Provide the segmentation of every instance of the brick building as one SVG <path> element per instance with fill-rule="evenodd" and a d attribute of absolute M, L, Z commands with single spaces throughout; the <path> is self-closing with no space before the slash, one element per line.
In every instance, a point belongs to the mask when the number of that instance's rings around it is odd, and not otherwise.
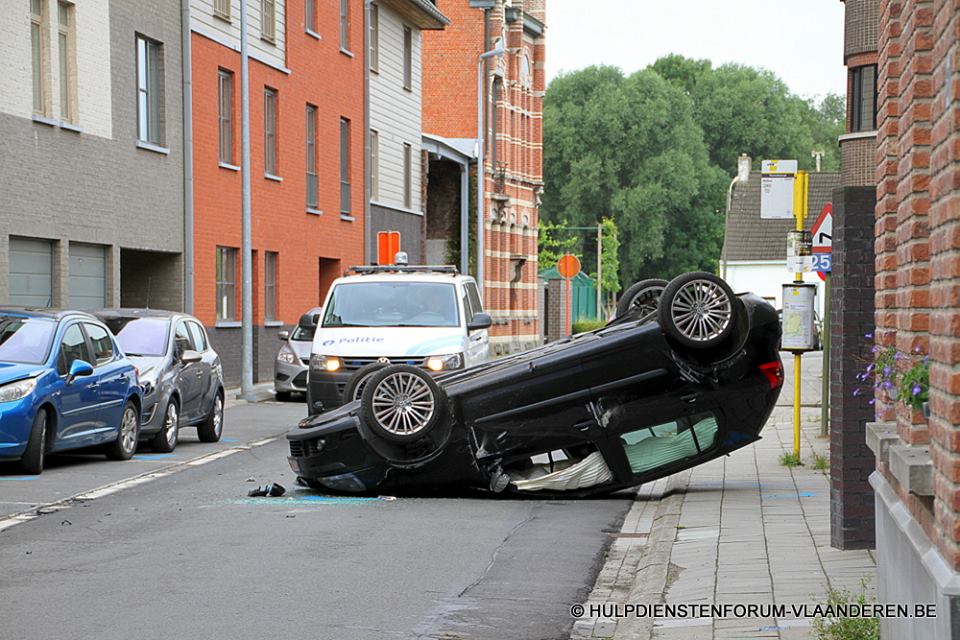
<path fill-rule="evenodd" d="M 278 346 L 274 333 L 323 300 L 327 287 L 346 267 L 363 262 L 365 139 L 364 120 L 365 0 L 273 1 L 249 1 L 249 61 L 254 342 L 254 380 L 269 381 Z M 230 384 L 240 380 L 241 232 L 239 0 L 191 0 L 194 200 L 194 312 L 206 326 L 224 362 L 224 375 Z"/>
<path fill-rule="evenodd" d="M 913 358 L 929 357 L 930 418 L 881 392 L 876 399 L 877 422 L 868 430 L 868 439 L 877 455 L 876 471 L 869 479 L 875 490 L 879 600 L 885 602 L 936 602 L 939 610 L 936 620 L 885 620 L 882 631 L 885 638 L 960 638 L 960 439 L 960 176 L 960 6 L 945 0 L 882 0 L 878 1 L 878 121 L 876 155 L 876 343 L 897 349 Z"/>
<path fill-rule="evenodd" d="M 178 3 L 154 3 L 147 0 L 93 0 L 75 3 L 55 0 L 20 0 L 4 4 L 0 17 L 0 56 L 4 67 L 0 79 L 0 304 L 86 308 L 122 305 L 182 308 L 184 232 L 184 160 L 180 9 Z"/>
<path fill-rule="evenodd" d="M 484 71 L 485 180 L 484 185 L 484 304 L 495 320 L 490 333 L 493 355 L 508 353 L 533 346 L 539 341 L 537 302 L 537 228 L 539 195 L 542 188 L 542 101 L 545 88 L 545 0 L 440 0 L 436 5 L 452 22 L 443 32 L 424 32 L 423 133 L 456 143 L 477 138 L 477 69 L 480 54 L 494 48 L 497 37 L 503 38 L 507 54 L 487 61 Z M 430 227 L 436 225 L 449 231 L 460 226 L 443 219 L 430 219 L 435 210 L 428 201 L 428 242 L 432 236 Z M 447 215 L 459 215 L 459 207 L 449 206 Z M 471 207 L 470 225 L 477 224 Z M 451 171 L 450 179 L 460 181 Z"/>

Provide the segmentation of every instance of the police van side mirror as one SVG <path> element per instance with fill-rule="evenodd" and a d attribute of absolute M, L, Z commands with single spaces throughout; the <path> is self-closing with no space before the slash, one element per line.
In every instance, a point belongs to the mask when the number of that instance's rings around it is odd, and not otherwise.
<path fill-rule="evenodd" d="M 489 328 L 492 324 L 492 319 L 489 314 L 480 312 L 475 314 L 467 326 L 468 331 L 471 331 Z"/>

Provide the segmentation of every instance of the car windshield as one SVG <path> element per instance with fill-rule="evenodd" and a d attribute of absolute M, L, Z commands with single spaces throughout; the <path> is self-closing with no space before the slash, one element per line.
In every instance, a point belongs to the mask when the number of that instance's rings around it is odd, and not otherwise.
<path fill-rule="evenodd" d="M 313 340 L 315 329 L 313 328 L 305 328 L 297 325 L 292 334 L 291 340 L 309 342 Z"/>
<path fill-rule="evenodd" d="M 166 318 L 140 318 L 118 317 L 105 319 L 105 323 L 115 335 L 122 350 L 129 356 L 161 356 L 165 354 L 167 345 L 170 321 Z"/>
<path fill-rule="evenodd" d="M 455 327 L 460 325 L 455 286 L 451 283 L 396 282 L 341 283 L 335 287 L 324 316 L 322 327 Z"/>
<path fill-rule="evenodd" d="M 40 364 L 44 362 L 47 356 L 56 324 L 53 320 L 44 318 L 28 318 L 16 316 L 0 315 L 0 362 L 11 362 L 31 364 Z"/>

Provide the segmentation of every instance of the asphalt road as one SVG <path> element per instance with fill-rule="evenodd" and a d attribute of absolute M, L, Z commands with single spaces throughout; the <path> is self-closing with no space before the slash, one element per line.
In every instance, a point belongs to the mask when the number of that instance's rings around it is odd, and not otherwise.
<path fill-rule="evenodd" d="M 64 456 L 39 478 L 28 480 L 0 470 L 0 505 L 6 514 L 61 500 L 48 513 L 0 531 L 0 638 L 35 639 L 83 638 L 114 639 L 205 638 L 209 639 L 320 638 L 356 639 L 427 638 L 553 639 L 570 637 L 569 605 L 586 599 L 607 547 L 631 503 L 624 497 L 576 501 L 507 500 L 471 497 L 374 499 L 330 498 L 296 486 L 285 459 L 286 445 L 282 438 L 247 449 L 247 445 L 281 433 L 303 414 L 303 404 L 264 403 L 227 408 L 224 444 L 183 443 L 172 458 L 149 458 L 148 450 L 133 462 L 112 463 L 90 456 Z M 284 498 L 246 498 L 248 489 L 267 482 L 279 482 L 289 489 Z M 115 484 L 138 474 L 142 483 Z M 63 500 L 84 491 L 89 499 Z M 220 455 L 197 465 L 198 456 Z"/>

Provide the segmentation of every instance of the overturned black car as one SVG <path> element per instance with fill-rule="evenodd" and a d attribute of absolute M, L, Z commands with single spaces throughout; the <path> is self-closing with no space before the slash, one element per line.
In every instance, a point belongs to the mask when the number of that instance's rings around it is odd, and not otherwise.
<path fill-rule="evenodd" d="M 542 496 L 580 496 L 613 491 L 663 477 L 726 454 L 755 441 L 775 404 L 784 378 L 777 347 L 781 329 L 774 308 L 754 294 L 735 295 L 725 281 L 709 273 L 686 273 L 669 282 L 648 279 L 625 291 L 616 318 L 603 328 L 475 367 L 434 377 L 415 367 L 389 364 L 365 380 L 361 398 L 327 413 L 309 417 L 288 433 L 290 467 L 312 488 L 349 493 L 397 493 L 459 486 Z"/>

